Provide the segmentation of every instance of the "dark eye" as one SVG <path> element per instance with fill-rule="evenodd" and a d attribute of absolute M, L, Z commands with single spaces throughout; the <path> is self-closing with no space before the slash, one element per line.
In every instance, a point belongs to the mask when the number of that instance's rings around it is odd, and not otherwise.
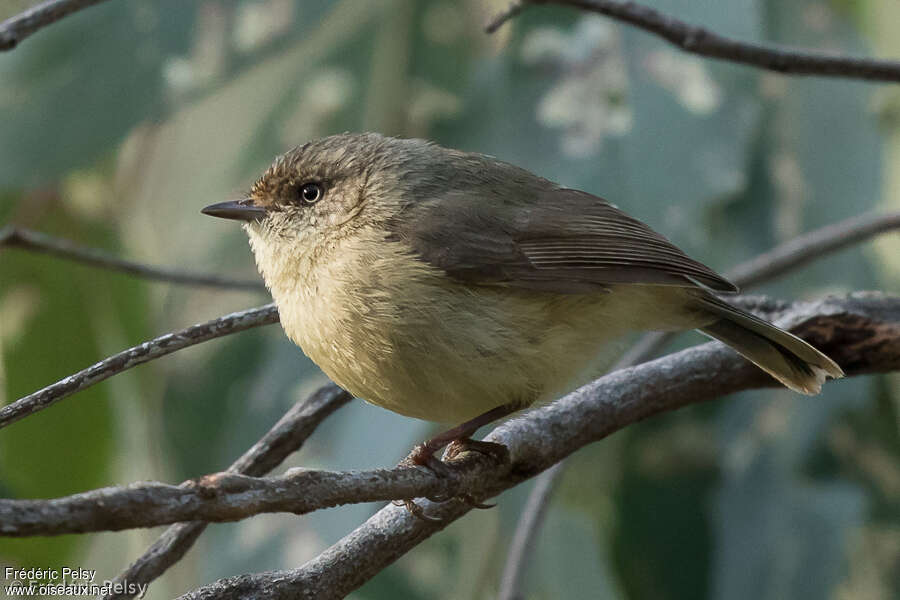
<path fill-rule="evenodd" d="M 320 200 L 324 195 L 324 189 L 319 183 L 309 182 L 311 183 L 306 183 L 301 186 L 299 194 L 303 202 L 307 204 L 312 204 Z"/>

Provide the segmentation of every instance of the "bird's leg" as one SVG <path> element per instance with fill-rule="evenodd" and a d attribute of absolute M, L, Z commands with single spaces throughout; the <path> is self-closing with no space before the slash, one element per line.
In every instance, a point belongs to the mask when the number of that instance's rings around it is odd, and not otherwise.
<path fill-rule="evenodd" d="M 446 459 L 452 459 L 467 451 L 474 451 L 489 455 L 501 461 L 508 459 L 508 451 L 504 445 L 485 441 L 477 441 L 470 438 L 480 427 L 506 416 L 522 407 L 518 404 L 511 403 L 496 407 L 472 419 L 443 432 L 416 446 L 400 464 L 402 466 L 423 466 L 439 477 L 446 477 L 449 473 L 449 467 L 434 455 L 443 448 L 447 446 Z M 426 520 L 435 520 L 425 515 L 422 508 L 411 500 L 401 501 L 413 515 Z M 478 504 L 470 497 L 464 495 L 459 498 L 477 508 L 488 508 L 493 505 Z M 449 498 L 428 498 L 434 501 L 443 501 Z"/>
<path fill-rule="evenodd" d="M 434 455 L 445 446 L 452 445 L 447 451 L 453 454 L 447 458 L 452 458 L 465 451 L 471 450 L 494 456 L 499 458 L 505 455 L 505 446 L 497 443 L 471 440 L 470 436 L 476 432 L 479 428 L 514 412 L 521 407 L 516 404 L 506 404 L 494 408 L 472 419 L 443 432 L 416 446 L 400 464 L 412 466 L 416 465 L 426 467 L 440 477 L 448 474 L 447 465 Z"/>

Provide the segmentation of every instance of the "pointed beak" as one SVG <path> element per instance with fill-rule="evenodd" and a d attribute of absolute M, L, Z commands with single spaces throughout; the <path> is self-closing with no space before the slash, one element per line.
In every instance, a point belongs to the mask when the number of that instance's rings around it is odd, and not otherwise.
<path fill-rule="evenodd" d="M 221 218 L 251 222 L 259 221 L 265 218 L 267 213 L 264 208 L 253 205 L 252 199 L 248 198 L 237 201 L 230 201 L 218 203 L 207 206 L 200 211 L 204 214 Z"/>

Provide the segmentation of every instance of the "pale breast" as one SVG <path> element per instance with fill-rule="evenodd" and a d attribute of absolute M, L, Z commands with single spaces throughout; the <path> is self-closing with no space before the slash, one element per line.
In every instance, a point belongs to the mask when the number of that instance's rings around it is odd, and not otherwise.
<path fill-rule="evenodd" d="M 304 274 L 300 277 L 280 277 L 272 288 L 286 334 L 334 381 L 358 397 L 404 415 L 446 423 L 458 423 L 509 402 L 525 405 L 566 392 L 595 366 L 602 343 L 634 328 L 647 328 L 645 306 L 653 297 L 647 286 L 630 286 L 613 294 L 559 295 L 492 287 L 475 287 L 457 283 L 412 256 L 398 243 L 359 236 L 336 245 L 334 251 L 310 264 L 295 265 L 291 272 Z"/>

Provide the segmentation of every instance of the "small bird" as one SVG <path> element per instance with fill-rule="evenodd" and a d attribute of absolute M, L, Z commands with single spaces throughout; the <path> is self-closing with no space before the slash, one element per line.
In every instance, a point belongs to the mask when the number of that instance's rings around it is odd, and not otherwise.
<path fill-rule="evenodd" d="M 443 467 L 434 454 L 452 442 L 460 448 L 493 452 L 489 444 L 468 439 L 480 426 L 570 390 L 595 368 L 602 345 L 633 330 L 698 330 L 727 344 L 789 388 L 808 395 L 818 393 L 825 378 L 844 375 L 838 364 L 802 340 L 722 300 L 718 295 L 737 292 L 736 286 L 686 254 L 648 226 L 595 195 L 562 186 L 492 157 L 444 148 L 423 140 L 348 133 L 310 141 L 277 158 L 243 199 L 204 207 L 204 214 L 243 221 L 259 269 L 277 305 L 284 331 L 334 382 L 361 399 L 404 415 L 456 426 L 415 448 L 406 461 L 439 470 Z"/>

